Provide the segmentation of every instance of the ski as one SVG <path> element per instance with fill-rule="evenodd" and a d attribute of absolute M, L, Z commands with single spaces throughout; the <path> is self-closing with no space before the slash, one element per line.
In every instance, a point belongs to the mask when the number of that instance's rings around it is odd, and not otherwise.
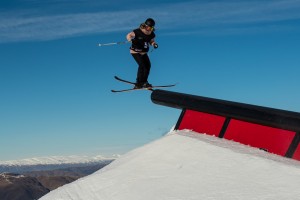
<path fill-rule="evenodd" d="M 134 89 L 136 88 L 132 88 L 130 89 L 115 90 L 112 90 L 110 91 L 115 93 L 122 92 L 128 92 L 136 90 L 146 90 L 153 91 L 153 89 L 151 88 L 138 88 Z"/>
<path fill-rule="evenodd" d="M 172 84 L 168 85 L 164 85 L 154 86 L 146 88 L 133 88 L 129 89 L 115 90 L 110 90 L 113 92 L 127 92 L 137 90 L 146 90 L 153 91 L 153 88 L 161 88 L 172 87 L 176 85 L 177 84 Z M 114 76 L 115 79 L 122 82 L 132 85 L 136 85 L 134 84 L 136 83 L 122 79 L 117 76 Z"/>
<path fill-rule="evenodd" d="M 133 85 L 135 85 L 135 83 L 133 82 L 122 79 L 117 76 L 114 76 L 115 79 L 119 81 L 127 83 Z"/>

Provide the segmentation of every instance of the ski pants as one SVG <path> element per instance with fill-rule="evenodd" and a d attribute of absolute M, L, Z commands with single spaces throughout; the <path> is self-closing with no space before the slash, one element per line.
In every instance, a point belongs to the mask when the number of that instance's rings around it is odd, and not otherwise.
<path fill-rule="evenodd" d="M 131 54 L 137 63 L 138 65 L 138 69 L 136 82 L 139 83 L 144 83 L 148 81 L 148 77 L 150 72 L 151 64 L 150 60 L 147 54 L 131 53 L 133 54 Z"/>

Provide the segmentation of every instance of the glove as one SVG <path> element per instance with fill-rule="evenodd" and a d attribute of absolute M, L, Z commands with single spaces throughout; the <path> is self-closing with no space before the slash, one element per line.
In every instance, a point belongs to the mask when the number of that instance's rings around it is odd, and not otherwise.
<path fill-rule="evenodd" d="M 156 49 L 158 48 L 158 44 L 156 43 L 155 42 L 153 46 L 155 50 Z"/>

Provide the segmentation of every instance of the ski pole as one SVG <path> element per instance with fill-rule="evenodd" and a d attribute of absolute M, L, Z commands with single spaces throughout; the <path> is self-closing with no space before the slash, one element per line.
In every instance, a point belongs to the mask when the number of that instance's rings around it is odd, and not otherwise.
<path fill-rule="evenodd" d="M 129 43 L 129 41 L 120 41 L 122 42 L 118 42 L 106 43 L 101 43 L 103 44 L 99 43 L 98 46 L 106 46 L 117 45 Z"/>

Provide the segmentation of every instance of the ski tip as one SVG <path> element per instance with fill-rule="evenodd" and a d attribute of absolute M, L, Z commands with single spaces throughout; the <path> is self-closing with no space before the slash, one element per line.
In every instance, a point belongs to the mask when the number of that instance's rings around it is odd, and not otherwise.
<path fill-rule="evenodd" d="M 121 78 L 115 75 L 114 78 L 117 80 L 121 80 Z"/>

